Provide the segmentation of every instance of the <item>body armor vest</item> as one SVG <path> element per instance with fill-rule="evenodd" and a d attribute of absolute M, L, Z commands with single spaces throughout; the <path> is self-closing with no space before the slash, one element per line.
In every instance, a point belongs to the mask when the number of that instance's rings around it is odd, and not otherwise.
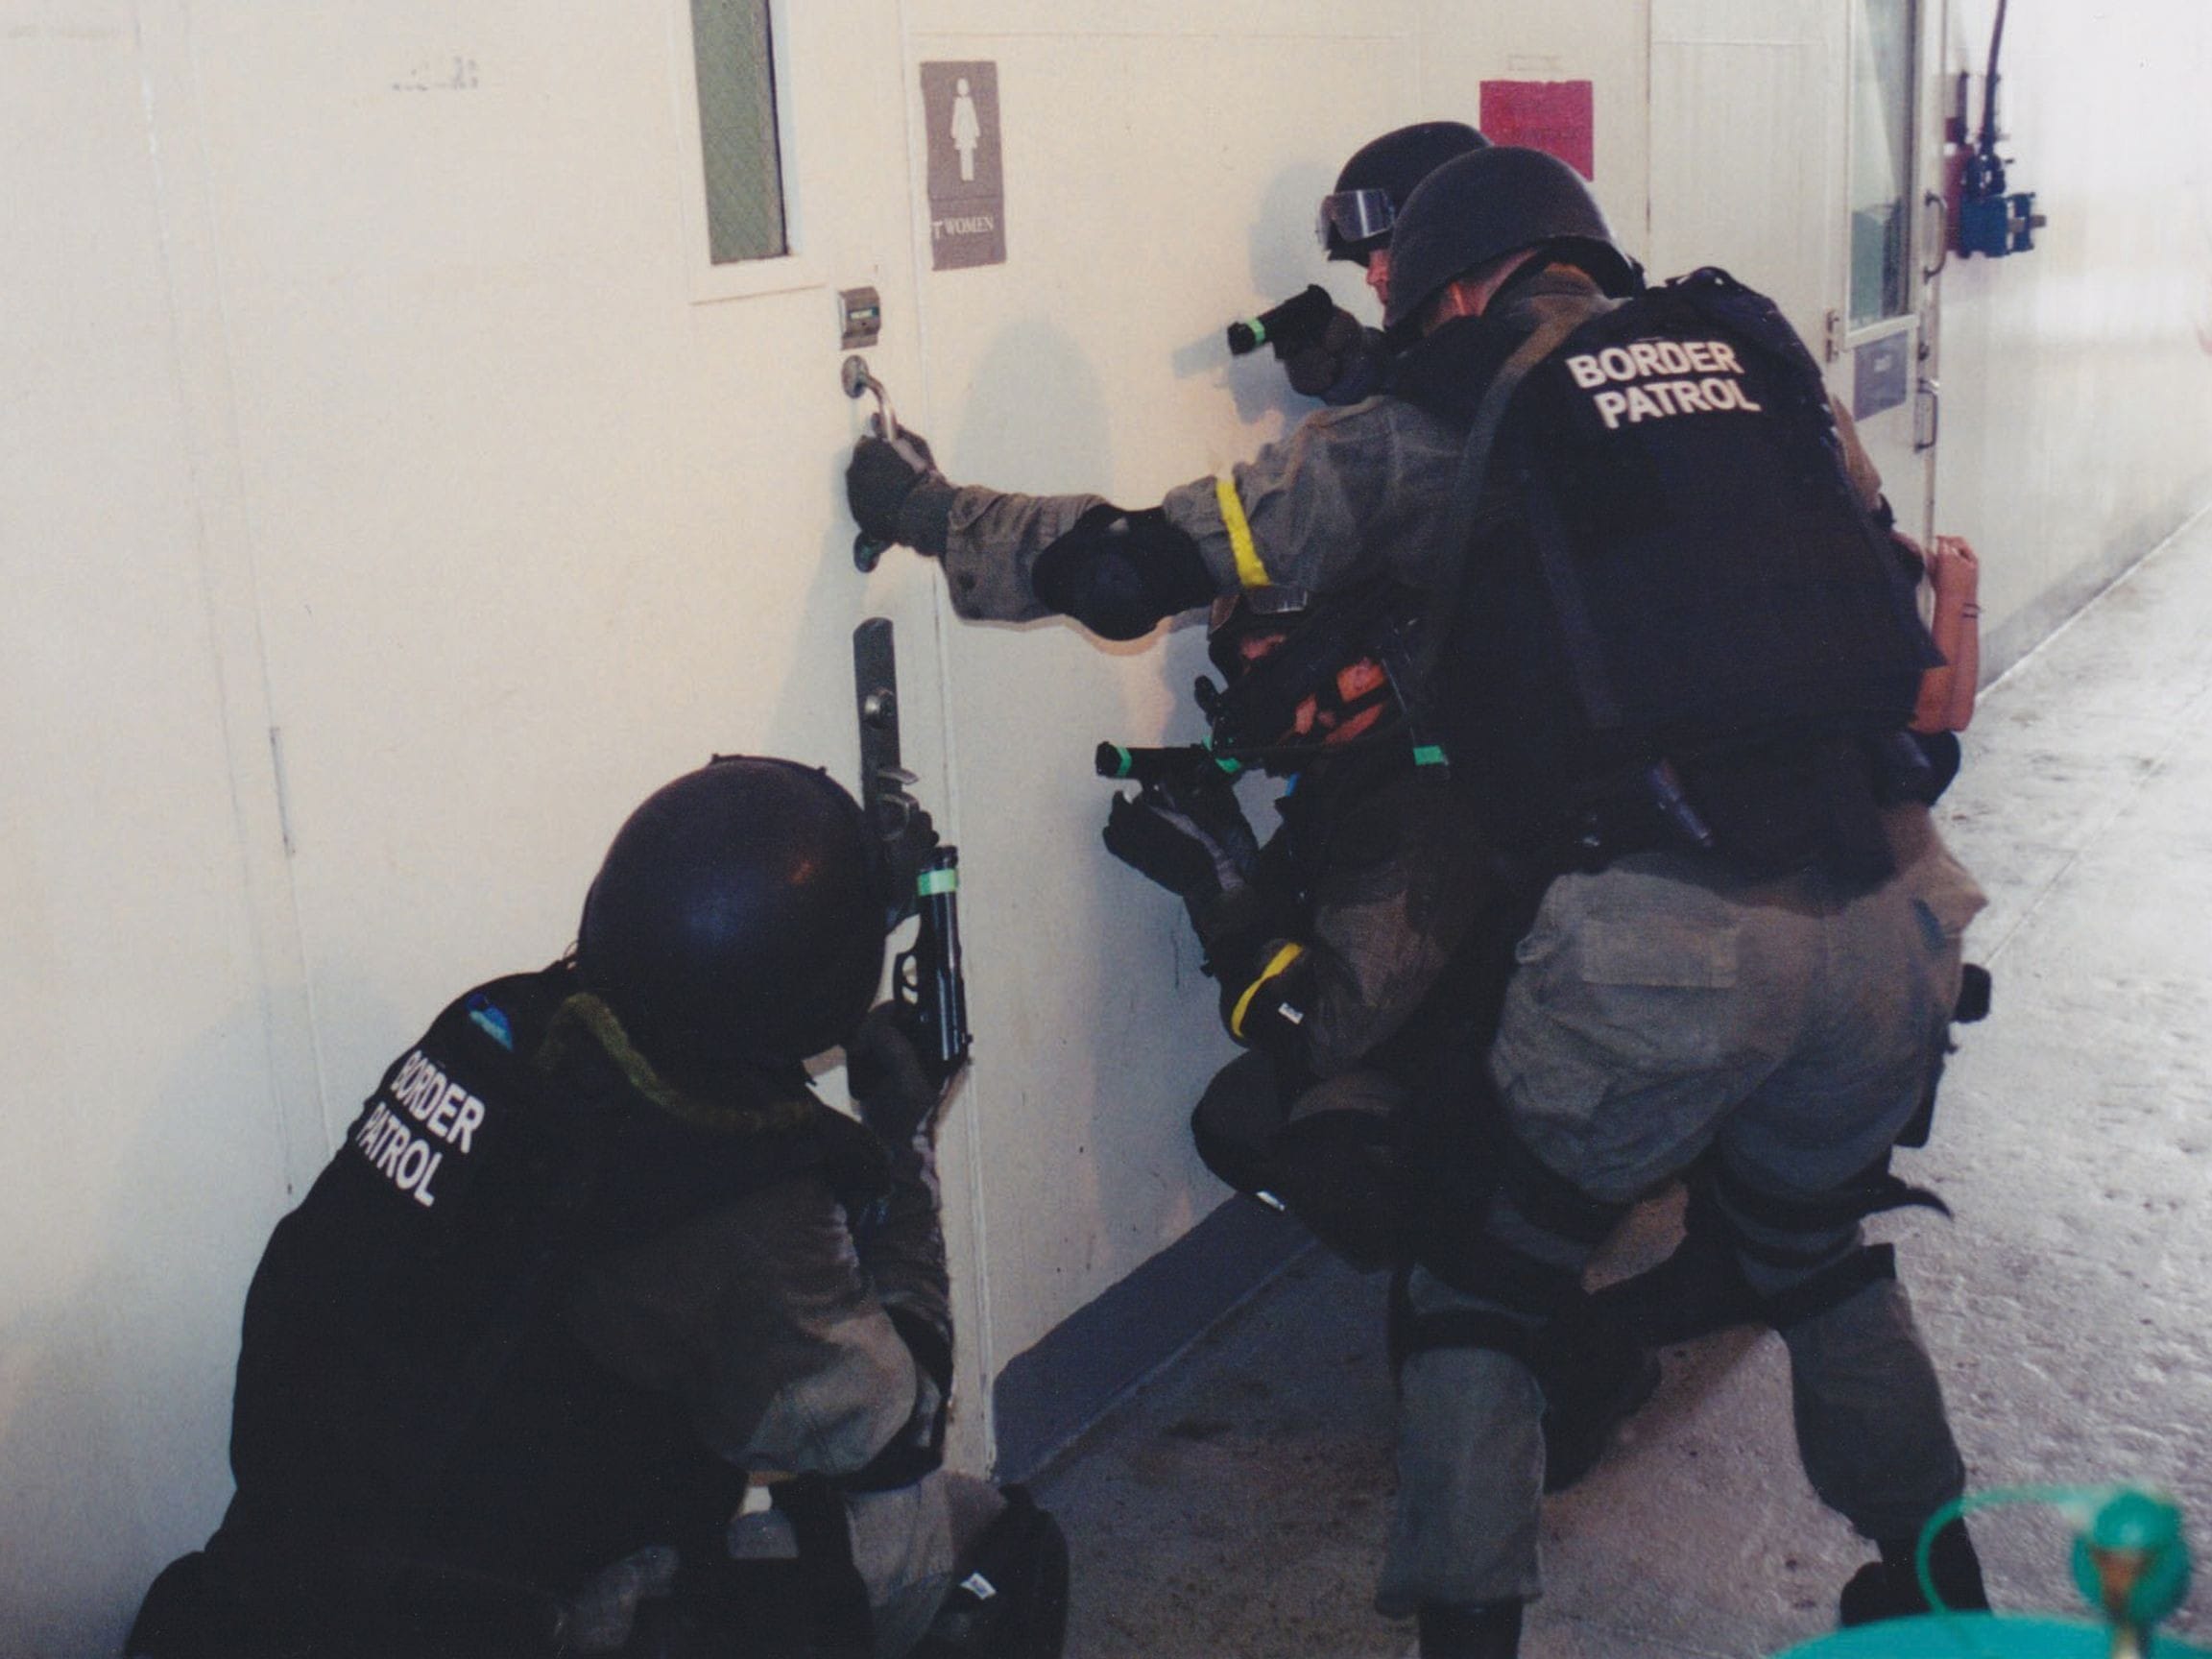
<path fill-rule="evenodd" d="M 1626 301 L 1601 303 L 1511 392 L 1490 458 L 1485 512 L 1510 515 L 1521 534 L 1477 534 L 1433 708 L 1448 749 L 1481 780 L 1501 842 L 1524 848 L 1569 832 L 1578 808 L 1664 760 L 1709 783 L 1743 757 L 1779 790 L 1837 791 L 1835 768 L 1797 762 L 1807 745 L 1899 732 L 1910 717 L 1921 673 L 1937 661 L 1890 542 L 1851 483 L 1818 369 L 1771 303 L 1718 270 L 1701 271 Z M 1707 791 L 1725 816 L 1757 818 L 1767 805 L 1756 781 L 1740 805 L 1731 780 Z"/>
<path fill-rule="evenodd" d="M 224 1530 L 260 1545 L 373 1545 L 556 1586 L 646 1543 L 716 1532 L 743 1492 L 744 1477 L 700 1444 L 674 1400 L 630 1385 L 596 1363 L 562 1325 L 579 1265 L 784 1177 L 818 1172 L 853 1206 L 874 1195 L 862 1129 L 818 1105 L 778 1127 L 723 1134 L 686 1125 L 642 1098 L 600 1047 L 576 1044 L 549 1075 L 534 1062 L 555 1010 L 579 989 L 572 968 L 493 981 L 453 1002 L 387 1073 L 304 1201 L 276 1227 L 248 1292 L 230 1448 L 239 1490 Z"/>

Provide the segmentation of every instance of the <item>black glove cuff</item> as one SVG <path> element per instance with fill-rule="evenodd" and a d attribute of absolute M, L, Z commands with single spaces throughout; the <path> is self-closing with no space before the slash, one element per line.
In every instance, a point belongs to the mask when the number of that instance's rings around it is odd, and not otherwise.
<path fill-rule="evenodd" d="M 1088 510 L 1073 526 L 1038 555 L 1029 573 L 1035 598 L 1054 612 L 1070 616 L 1103 638 L 1121 640 L 1140 638 L 1164 618 L 1207 603 L 1215 591 L 1201 551 L 1191 537 L 1169 523 L 1159 507 L 1132 514 L 1103 502 Z"/>
<path fill-rule="evenodd" d="M 934 472 L 918 479 L 902 503 L 898 515 L 898 539 L 901 543 L 927 556 L 941 559 L 949 543 L 950 511 L 958 488 Z"/>

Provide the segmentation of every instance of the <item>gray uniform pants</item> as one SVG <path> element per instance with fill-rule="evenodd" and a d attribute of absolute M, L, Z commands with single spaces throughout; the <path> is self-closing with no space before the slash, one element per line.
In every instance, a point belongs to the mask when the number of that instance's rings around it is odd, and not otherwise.
<path fill-rule="evenodd" d="M 1889 814 L 1898 873 L 1871 892 L 1844 893 L 1818 873 L 1756 879 L 1677 854 L 1644 854 L 1554 882 L 1522 943 L 1491 1063 L 1513 1132 L 1545 1165 L 1597 1200 L 1633 1201 L 1714 1147 L 1734 1180 L 1774 1199 L 1818 1199 L 1880 1158 L 1914 1112 L 1939 1063 L 1960 984 L 1961 932 L 1985 899 L 1917 807 Z M 1398 1446 L 1400 1488 L 1377 1607 L 1396 1617 L 1429 1601 L 1462 1605 L 1538 1593 L 1537 1518 L 1542 1483 L 1541 1390 L 1516 1358 L 1484 1349 L 1440 1349 L 1412 1355 L 1404 1367 Z M 1799 1454 L 1817 1494 L 1869 1537 L 1908 1534 L 1962 1488 L 1963 1469 L 1902 1286 L 1883 1280 L 1788 1331 Z M 1488 1231 L 1503 1245 L 1575 1272 L 1594 1251 L 1530 1221 L 1504 1193 L 1494 1204 Z M 1857 1225 L 1792 1237 L 1806 1262 L 1787 1270 L 1744 1263 L 1761 1291 L 1786 1290 L 1859 1245 Z M 1501 1309 L 1416 1268 L 1409 1288 L 1415 1312 Z"/>

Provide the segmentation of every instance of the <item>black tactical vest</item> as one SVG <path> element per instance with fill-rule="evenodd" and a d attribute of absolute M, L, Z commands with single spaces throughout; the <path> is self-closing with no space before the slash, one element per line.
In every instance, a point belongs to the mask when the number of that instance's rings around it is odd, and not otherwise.
<path fill-rule="evenodd" d="M 224 1531 L 257 1546 L 368 1545 L 556 1586 L 649 1542 L 712 1534 L 741 1497 L 744 1478 L 699 1444 L 674 1401 L 627 1384 L 593 1362 L 560 1320 L 579 1265 L 783 1177 L 818 1171 L 853 1204 L 865 1200 L 873 1174 L 856 1125 L 816 1105 L 783 1128 L 720 1134 L 685 1125 L 643 1099 L 598 1048 L 583 1045 L 548 1077 L 531 1062 L 555 1009 L 580 987 L 567 965 L 494 981 L 455 1000 L 390 1069 L 304 1201 L 276 1228 L 247 1296 L 230 1447 L 238 1492 Z"/>
<path fill-rule="evenodd" d="M 1580 806 L 1664 757 L 1704 776 L 1735 763 L 1721 757 L 1793 757 L 1807 744 L 1899 731 L 1911 715 L 1921 673 L 1937 661 L 1893 549 L 1851 483 L 1818 369 L 1771 303 L 1718 270 L 1703 270 L 1626 301 L 1593 301 L 1593 314 L 1528 373 L 1509 398 L 1490 457 L 1486 528 L 1478 530 L 1432 709 L 1454 762 L 1472 765 L 1504 844 L 1526 846 L 1556 836 Z M 1835 787 L 1827 769 L 1782 762 L 1773 788 L 1821 790 Z"/>

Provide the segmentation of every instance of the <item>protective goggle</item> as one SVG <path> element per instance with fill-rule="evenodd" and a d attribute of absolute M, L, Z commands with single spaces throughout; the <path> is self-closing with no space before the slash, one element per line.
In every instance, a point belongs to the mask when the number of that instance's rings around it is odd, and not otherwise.
<path fill-rule="evenodd" d="M 1334 192 L 1322 197 L 1316 220 L 1316 237 L 1326 252 L 1336 243 L 1356 245 L 1388 234 L 1396 213 L 1388 194 L 1378 187 Z"/>

